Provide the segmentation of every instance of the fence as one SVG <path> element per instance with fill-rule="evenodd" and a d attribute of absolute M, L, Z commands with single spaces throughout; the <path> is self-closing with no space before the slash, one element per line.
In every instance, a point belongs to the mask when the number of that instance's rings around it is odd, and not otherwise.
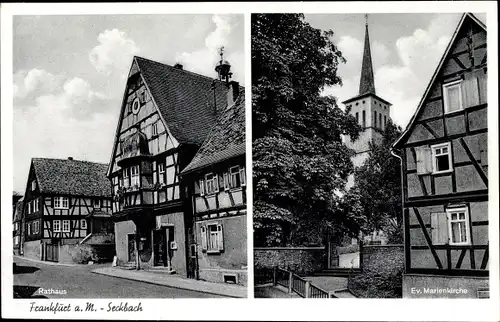
<path fill-rule="evenodd" d="M 255 270 L 255 280 L 256 284 L 262 284 L 271 283 L 276 286 L 278 285 L 285 287 L 288 291 L 288 293 L 295 293 L 304 298 L 336 298 L 336 296 L 331 292 L 326 291 L 317 286 L 312 284 L 311 282 L 289 270 L 276 267 L 274 267 L 271 272 L 267 269 Z"/>

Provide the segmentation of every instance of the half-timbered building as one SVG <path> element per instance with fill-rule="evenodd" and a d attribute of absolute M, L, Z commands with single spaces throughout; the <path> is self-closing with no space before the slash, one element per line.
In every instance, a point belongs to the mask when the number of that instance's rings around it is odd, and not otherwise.
<path fill-rule="evenodd" d="M 191 162 L 182 172 L 182 177 L 188 184 L 193 205 L 195 245 L 193 251 L 196 256 L 196 272 L 199 279 L 215 282 L 235 283 L 245 285 L 247 280 L 246 205 L 245 142 L 245 99 L 243 89 L 235 82 L 230 82 L 229 86 L 227 107 L 222 113 L 206 139 Z"/>
<path fill-rule="evenodd" d="M 105 244 L 114 251 L 114 238 L 113 231 L 93 231 L 89 228 L 96 225 L 95 221 L 102 226 L 102 221 L 110 223 L 111 201 L 111 186 L 106 176 L 107 165 L 93 162 L 73 160 L 73 158 L 61 159 L 32 158 L 24 200 L 23 219 L 23 233 L 24 237 L 23 250 L 24 256 L 42 260 L 68 262 L 72 261 L 72 248 L 81 243 L 98 247 Z M 107 214 L 107 218 L 103 219 L 102 214 Z M 99 214 L 99 218 L 93 218 Z"/>
<path fill-rule="evenodd" d="M 195 277 L 194 254 L 189 252 L 194 239 L 192 229 L 192 209 L 187 185 L 179 177 L 180 171 L 187 166 L 226 106 L 227 86 L 225 82 L 184 70 L 182 65 L 178 64 L 172 66 L 139 57 L 134 57 L 127 80 L 112 152 L 111 162 L 107 174 L 113 185 L 113 218 L 115 222 L 116 242 L 116 252 L 119 265 L 161 269 L 171 273 L 176 273 L 190 277 Z"/>
<path fill-rule="evenodd" d="M 427 88 L 415 113 L 402 135 L 393 146 L 393 153 L 399 153 L 402 160 L 402 174 L 405 240 L 405 272 L 403 284 L 405 297 L 423 296 L 410 290 L 425 287 L 467 289 L 467 294 L 431 293 L 426 296 L 456 297 L 480 297 L 483 288 L 488 286 L 488 162 L 487 145 L 488 139 L 487 116 L 487 46 L 485 25 L 472 14 L 464 14 Z"/>
<path fill-rule="evenodd" d="M 22 195 L 21 197 L 14 201 L 13 227 L 13 246 L 14 254 L 17 255 L 21 254 L 22 250 L 21 251 L 22 241 L 22 218 L 23 204 L 23 200 Z"/>

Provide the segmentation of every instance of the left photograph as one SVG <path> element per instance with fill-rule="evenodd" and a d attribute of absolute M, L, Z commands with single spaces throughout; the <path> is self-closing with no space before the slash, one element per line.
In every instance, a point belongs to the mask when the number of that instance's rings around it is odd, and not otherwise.
<path fill-rule="evenodd" d="M 245 106 L 244 15 L 170 15 L 93 15 L 13 16 L 13 23 L 13 158 L 14 191 L 13 196 L 14 298 L 184 298 L 247 297 L 247 213 L 245 149 Z"/>

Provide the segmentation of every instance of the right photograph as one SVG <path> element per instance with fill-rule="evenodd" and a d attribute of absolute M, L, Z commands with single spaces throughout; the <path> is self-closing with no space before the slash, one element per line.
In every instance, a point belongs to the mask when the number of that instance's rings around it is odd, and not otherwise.
<path fill-rule="evenodd" d="M 460 13 L 334 14 L 251 14 L 252 100 L 253 218 L 254 295 L 259 298 L 489 298 L 487 46 L 486 13 Z"/>

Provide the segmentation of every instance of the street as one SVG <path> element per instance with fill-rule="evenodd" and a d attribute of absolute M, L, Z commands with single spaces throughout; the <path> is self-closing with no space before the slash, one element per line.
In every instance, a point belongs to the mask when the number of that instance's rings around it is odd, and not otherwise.
<path fill-rule="evenodd" d="M 97 299 L 104 298 L 221 298 L 221 296 L 199 292 L 168 287 L 101 275 L 90 272 L 95 268 L 112 265 L 108 264 L 81 266 L 64 266 L 31 261 L 17 257 L 14 257 L 17 268 L 14 272 L 14 298 L 93 298 Z"/>

